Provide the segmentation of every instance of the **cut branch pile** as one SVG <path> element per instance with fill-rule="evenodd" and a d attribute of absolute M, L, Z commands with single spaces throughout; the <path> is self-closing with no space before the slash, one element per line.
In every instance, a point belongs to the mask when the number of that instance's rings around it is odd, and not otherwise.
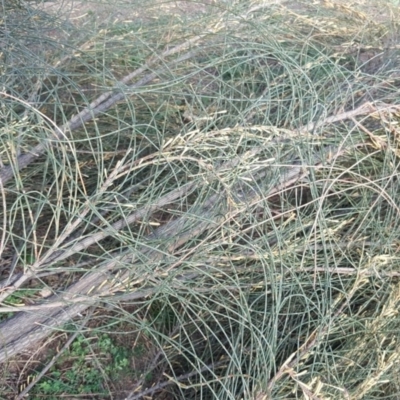
<path fill-rule="evenodd" d="M 398 306 L 400 210 L 397 199 L 399 195 L 399 75 L 383 60 L 375 74 L 365 73 L 357 58 L 349 57 L 348 41 L 357 34 L 346 27 L 348 17 L 360 21 L 368 15 L 339 3 L 324 2 L 319 21 L 312 19 L 313 6 L 307 3 L 245 4 L 239 1 L 233 8 L 191 21 L 188 28 L 204 32 L 181 42 L 182 25 L 165 26 L 165 43 L 146 55 L 145 35 L 137 39 L 140 67 L 127 74 L 122 61 L 131 56 L 132 29 L 113 28 L 102 38 L 102 30 L 72 53 L 61 57 L 66 71 L 62 71 L 58 60 L 38 79 L 31 92 L 19 94 L 4 83 L 2 110 L 0 188 L 3 206 L 0 248 L 5 272 L 0 283 L 0 312 L 7 317 L 0 324 L 0 363 L 6 363 L 20 353 L 29 350 L 58 329 L 105 303 L 122 313 L 125 306 L 139 307 L 131 322 L 133 328 L 147 333 L 159 348 L 152 372 L 163 364 L 163 377 L 147 388 L 143 380 L 127 398 L 134 399 L 174 387 L 176 398 L 196 398 L 202 386 L 210 398 L 285 398 L 296 392 L 296 398 L 362 398 L 387 384 L 386 377 L 398 372 L 400 348 L 397 337 L 387 338 L 389 330 L 400 329 L 400 320 L 394 313 Z M 124 45 L 118 58 L 104 58 L 104 69 L 125 71 L 124 79 L 102 79 L 95 68 L 102 46 L 112 52 L 107 40 L 121 40 Z M 173 327 L 166 332 L 151 322 L 151 310 L 160 300 L 173 315 Z M 101 87 L 102 95 L 90 100 L 81 94 L 90 76 L 73 82 L 73 75 L 84 69 L 94 72 L 91 85 Z M 379 359 L 380 370 L 362 380 L 363 371 L 354 366 L 374 340 L 379 343 L 365 368 L 374 372 Z M 39 292 L 35 297 L 17 301 L 25 290 Z M 351 368 L 359 378 L 352 388 L 348 372 Z M 370 24 L 371 36 L 383 27 Z M 393 45 L 392 61 L 398 56 Z"/>

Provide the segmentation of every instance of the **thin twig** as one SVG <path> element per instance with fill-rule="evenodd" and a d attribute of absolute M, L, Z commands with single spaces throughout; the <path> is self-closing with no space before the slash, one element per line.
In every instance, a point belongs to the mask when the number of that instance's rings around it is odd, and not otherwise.
<path fill-rule="evenodd" d="M 357 108 L 352 110 L 346 111 L 339 114 L 328 117 L 316 123 L 311 123 L 304 127 L 299 130 L 300 133 L 306 133 L 314 131 L 318 128 L 327 124 L 331 124 L 345 120 L 352 119 L 356 116 L 368 114 L 372 115 L 376 113 L 387 112 L 391 113 L 395 113 L 400 110 L 400 106 L 389 104 L 383 103 L 375 104 L 371 102 L 366 102 Z"/>
<path fill-rule="evenodd" d="M 160 382 L 160 383 L 149 388 L 135 395 L 131 393 L 125 400 L 137 400 L 142 398 L 145 396 L 153 395 L 156 392 L 166 387 L 186 380 L 190 378 L 206 371 L 210 371 L 226 363 L 226 361 L 221 361 L 215 363 L 204 366 L 198 370 L 185 374 L 179 376 L 175 378 L 168 377 L 170 380 L 164 382 Z"/>
<path fill-rule="evenodd" d="M 267 388 L 268 392 L 272 392 L 272 390 L 276 382 L 280 379 L 286 374 L 290 375 L 290 371 L 292 371 L 299 362 L 310 352 L 317 346 L 322 337 L 328 332 L 329 328 L 331 328 L 333 320 L 334 320 L 341 315 L 345 307 L 349 304 L 349 300 L 359 288 L 354 285 L 352 291 L 346 296 L 346 300 L 344 300 L 339 308 L 334 314 L 333 316 L 323 327 L 319 326 L 314 330 L 311 333 L 306 339 L 302 345 L 283 362 L 280 368 L 272 378 L 268 381 Z"/>

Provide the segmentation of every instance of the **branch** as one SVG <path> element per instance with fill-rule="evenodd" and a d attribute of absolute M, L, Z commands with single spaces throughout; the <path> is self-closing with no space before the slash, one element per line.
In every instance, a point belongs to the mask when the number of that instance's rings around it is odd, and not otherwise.
<path fill-rule="evenodd" d="M 14 176 L 16 172 L 26 167 L 46 151 L 47 147 L 52 147 L 54 143 L 64 137 L 68 137 L 70 133 L 92 119 L 97 115 L 104 112 L 110 108 L 115 104 L 125 98 L 125 93 L 121 92 L 121 88 L 130 80 L 146 70 L 159 59 L 176 53 L 202 39 L 207 34 L 203 34 L 191 39 L 173 49 L 165 51 L 160 57 L 154 57 L 145 65 L 127 76 L 115 86 L 113 90 L 103 94 L 95 100 L 88 106 L 76 115 L 71 118 L 67 123 L 54 129 L 52 139 L 56 138 L 56 141 L 48 139 L 43 143 L 37 145 L 27 153 L 19 155 L 16 160 L 15 165 L 10 165 L 0 169 L 0 185 L 4 185 Z M 129 86 L 130 89 L 138 88 L 147 84 L 173 65 L 178 64 L 185 60 L 192 58 L 196 53 L 196 51 L 191 51 L 186 53 L 166 66 L 159 69 L 147 75 L 134 84 Z M 10 97 L 8 94 L 2 93 L 4 95 Z M 119 93 L 115 94 L 116 89 Z"/>
<path fill-rule="evenodd" d="M 255 204 L 265 197 L 274 195 L 307 176 L 308 172 L 302 165 L 295 165 L 288 170 L 277 185 L 270 189 L 267 195 L 254 188 L 243 195 L 241 185 L 237 184 L 232 190 L 233 196 L 223 192 L 211 196 L 204 205 L 193 214 L 186 215 L 170 222 L 156 230 L 151 239 L 155 238 L 163 245 L 155 248 L 148 244 L 139 248 L 136 254 L 129 253 L 112 259 L 96 271 L 89 274 L 74 284 L 61 296 L 54 295 L 48 300 L 66 304 L 53 309 L 43 309 L 32 314 L 22 313 L 0 324 L 0 343 L 2 347 L 0 354 L 0 363 L 31 345 L 47 336 L 52 327 L 60 326 L 98 301 L 99 296 L 110 294 L 116 285 L 110 278 L 109 271 L 124 263 L 129 263 L 131 267 L 118 278 L 118 282 L 128 282 L 124 288 L 129 288 L 133 279 L 137 280 L 135 284 L 145 281 L 154 280 L 154 274 L 149 274 L 147 265 L 151 262 L 158 262 L 162 261 L 166 268 L 160 270 L 158 274 L 164 274 L 177 266 L 186 258 L 197 250 L 197 245 L 186 253 L 184 258 L 176 260 L 173 253 L 187 241 L 211 228 L 218 228 L 222 222 L 227 222 L 236 215 L 245 212 L 251 204 Z M 228 199 L 234 197 L 241 199 L 231 211 L 226 210 Z M 67 305 L 77 297 L 81 300 L 79 304 Z M 261 172 L 256 178 L 260 179 L 264 178 L 265 172 Z M 327 154 L 332 154 L 332 150 L 327 148 Z M 84 295 L 88 296 L 87 301 L 83 301 Z M 339 150 L 337 156 L 345 151 Z M 317 165 L 322 162 L 318 158 Z M 136 274 L 132 278 L 132 271 Z M 122 289 L 117 286 L 117 291 Z M 256 187 L 258 181 L 254 181 Z"/>

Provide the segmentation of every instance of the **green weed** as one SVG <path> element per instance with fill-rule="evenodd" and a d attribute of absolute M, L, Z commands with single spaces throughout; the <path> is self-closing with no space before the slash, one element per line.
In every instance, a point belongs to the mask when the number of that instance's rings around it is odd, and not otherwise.
<path fill-rule="evenodd" d="M 130 358 L 134 352 L 125 347 L 117 345 L 113 339 L 107 334 L 90 338 L 80 335 L 71 346 L 60 358 L 50 370 L 48 374 L 37 384 L 31 392 L 33 396 L 58 396 L 62 394 L 69 394 L 80 395 L 84 394 L 101 395 L 106 396 L 109 392 L 107 386 L 107 382 L 123 378 L 127 374 L 132 374 L 135 372 L 130 369 Z M 32 397 L 38 399 L 43 397 Z"/>

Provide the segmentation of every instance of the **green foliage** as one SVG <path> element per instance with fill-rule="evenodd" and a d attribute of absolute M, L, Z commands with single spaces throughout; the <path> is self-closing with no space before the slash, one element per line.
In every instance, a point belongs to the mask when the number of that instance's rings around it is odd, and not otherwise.
<path fill-rule="evenodd" d="M 16 292 L 15 292 L 10 296 L 7 299 L 4 303 L 4 305 L 17 306 L 23 306 L 28 301 L 32 301 L 35 296 L 39 290 L 40 289 L 22 289 Z M 8 312 L 6 313 L 1 313 L 0 316 L 0 321 L 2 320 L 6 320 L 11 317 L 16 313 L 12 312 Z"/>
<path fill-rule="evenodd" d="M 14 292 L 12 296 L 9 296 L 5 302 L 4 301 L 5 305 L 21 305 L 25 302 L 35 297 L 35 296 L 39 291 L 39 289 L 21 289 L 20 291 Z"/>
<path fill-rule="evenodd" d="M 132 351 L 122 346 L 116 345 L 112 338 L 108 335 L 103 334 L 98 336 L 94 336 L 87 338 L 83 335 L 79 335 L 66 352 L 61 356 L 50 370 L 35 386 L 31 393 L 36 396 L 58 396 L 67 393 L 70 395 L 88 394 L 101 395 L 108 395 L 107 382 L 111 380 L 118 380 L 129 374 L 135 374 L 130 367 L 130 359 L 132 356 Z"/>

